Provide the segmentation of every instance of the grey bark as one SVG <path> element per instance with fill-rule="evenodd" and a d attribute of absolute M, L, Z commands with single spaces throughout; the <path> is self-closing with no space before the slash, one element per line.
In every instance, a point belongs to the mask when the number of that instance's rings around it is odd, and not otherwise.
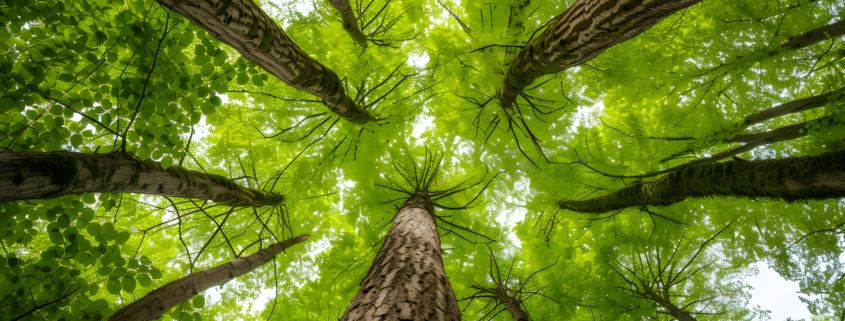
<path fill-rule="evenodd" d="M 107 320 L 112 321 L 149 321 L 160 317 L 167 311 L 184 301 L 214 286 L 223 284 L 239 276 L 249 273 L 258 267 L 269 262 L 277 255 L 293 245 L 306 241 L 311 236 L 307 235 L 302 235 L 272 245 L 249 256 L 238 258 L 222 265 L 186 276 L 163 286 L 119 310 Z"/>
<path fill-rule="evenodd" d="M 695 4 L 701 0 L 658 0 L 646 2 L 641 0 L 579 0 L 553 21 L 537 39 L 523 49 L 512 62 L 504 80 L 503 86 L 498 96 L 503 106 L 510 107 L 521 91 L 539 77 L 547 74 L 556 73 L 588 61 L 610 47 L 636 36 L 675 12 Z"/>
<path fill-rule="evenodd" d="M 41 199 L 57 197 L 69 194 L 92 193 L 135 193 L 210 200 L 226 205 L 238 207 L 256 207 L 279 204 L 284 200 L 283 196 L 240 186 L 232 180 L 222 176 L 184 169 L 175 165 L 164 170 L 158 163 L 149 160 L 142 161 L 133 156 L 123 153 L 94 154 L 65 152 L 20 152 L 18 153 L 0 153 L 0 202 L 30 199 Z"/>
<path fill-rule="evenodd" d="M 339 77 L 331 70 L 310 57 L 300 49 L 268 15 L 252 0 L 155 0 L 163 5 L 181 14 L 194 24 L 207 31 L 217 39 L 235 49 L 245 57 L 290 86 L 309 93 L 321 98 L 326 106 L 333 112 L 351 122 L 362 124 L 374 120 L 362 107 L 357 105 L 345 92 Z"/>
<path fill-rule="evenodd" d="M 648 287 L 646 286 L 645 288 L 647 292 L 647 297 L 659 304 L 662 307 L 666 309 L 669 314 L 679 321 L 698 321 L 688 313 L 667 299 L 660 296 Z M 668 296 L 668 292 L 666 295 Z"/>
<path fill-rule="evenodd" d="M 344 29 L 356 43 L 362 47 L 367 48 L 368 46 L 366 37 L 359 28 L 355 15 L 348 0 L 329 0 L 330 3 L 337 9 L 341 16 L 342 25 Z"/>
<path fill-rule="evenodd" d="M 789 201 L 808 199 L 831 199 L 845 197 L 845 150 L 816 156 L 794 157 L 779 160 L 775 159 L 748 161 L 731 161 L 693 166 L 671 173 L 651 182 L 639 183 L 606 195 L 583 201 L 559 201 L 559 208 L 585 213 L 603 213 L 628 207 L 657 206 L 667 206 L 684 200 L 690 197 L 721 196 L 744 197 L 764 197 L 782 199 Z"/>
<path fill-rule="evenodd" d="M 804 34 L 788 38 L 788 39 L 780 44 L 782 48 L 798 49 L 806 47 L 819 42 L 844 35 L 845 35 L 845 19 L 836 23 L 824 26 L 813 30 Z"/>
<path fill-rule="evenodd" d="M 363 280 L 358 291 L 345 312 L 342 321 L 373 320 L 393 321 L 398 320 L 461 320 L 460 312 L 457 301 L 445 273 L 441 254 L 440 239 L 438 234 L 431 200 L 425 192 L 418 192 L 406 201 L 395 216 L 392 226 L 372 265 Z"/>

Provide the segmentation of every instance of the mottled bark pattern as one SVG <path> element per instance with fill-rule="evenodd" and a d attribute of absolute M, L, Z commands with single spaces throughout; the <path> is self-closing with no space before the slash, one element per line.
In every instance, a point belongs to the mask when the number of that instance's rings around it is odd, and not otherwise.
<path fill-rule="evenodd" d="M 819 42 L 844 35 L 845 35 L 845 19 L 836 23 L 822 27 L 800 35 L 792 37 L 781 43 L 781 47 L 793 49 L 798 49 L 806 47 Z"/>
<path fill-rule="evenodd" d="M 689 197 L 720 196 L 759 197 L 777 198 L 786 200 L 815 199 L 828 199 L 845 197 L 845 150 L 816 156 L 788 158 L 780 160 L 734 161 L 693 166 L 666 175 L 658 180 L 634 185 L 604 196 L 582 201 L 559 201 L 560 208 L 586 213 L 603 213 L 624 208 L 650 205 L 655 206 L 664 206 L 679 202 Z"/>
<path fill-rule="evenodd" d="M 539 77 L 547 74 L 556 73 L 588 61 L 610 47 L 629 39 L 648 29 L 673 13 L 701 1 L 698 0 L 579 0 L 548 26 L 541 35 L 519 53 L 512 63 L 505 77 L 499 98 L 503 106 L 509 107 L 523 89 Z"/>
<path fill-rule="evenodd" d="M 431 201 L 427 194 L 419 192 L 407 200 L 396 215 L 392 226 L 377 256 L 362 282 L 359 290 L 346 310 L 341 321 L 353 321 L 444 320 L 449 321 L 460 320 L 460 313 L 457 301 L 445 273 L 442 261 L 440 242 Z"/>
<path fill-rule="evenodd" d="M 30 199 L 40 199 L 51 198 L 69 194 L 92 193 L 136 193 L 209 200 L 226 205 L 238 207 L 256 207 L 281 204 L 283 196 L 243 187 L 226 177 L 189 170 L 176 166 L 163 169 L 158 163 L 151 161 L 141 161 L 133 156 L 123 153 L 94 154 L 65 152 L 40 153 L 36 152 L 0 153 L 0 202 Z"/>
<path fill-rule="evenodd" d="M 160 317 L 167 311 L 184 301 L 214 286 L 223 284 L 239 276 L 249 273 L 256 268 L 271 261 L 275 256 L 292 246 L 308 239 L 310 235 L 302 235 L 272 245 L 249 256 L 236 259 L 219 266 L 192 274 L 167 284 L 126 306 L 118 311 L 107 320 L 112 321 L 149 321 Z"/>
<path fill-rule="evenodd" d="M 339 12 L 341 16 L 343 27 L 353 40 L 359 45 L 365 48 L 369 47 L 368 46 L 366 38 L 358 26 L 356 18 L 348 0 L 328 0 Z"/>
<path fill-rule="evenodd" d="M 161 4 L 179 13 L 195 24 L 208 32 L 220 41 L 232 47 L 248 59 L 292 87 L 308 92 L 323 99 L 323 103 L 333 112 L 354 123 L 365 123 L 372 120 L 368 113 L 347 96 L 340 80 L 335 73 L 310 57 L 300 49 L 268 15 L 252 0 L 156 0 Z"/>

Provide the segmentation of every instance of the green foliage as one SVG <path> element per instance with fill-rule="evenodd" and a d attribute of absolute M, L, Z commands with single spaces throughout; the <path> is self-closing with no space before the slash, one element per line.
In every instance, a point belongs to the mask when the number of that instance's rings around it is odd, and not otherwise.
<path fill-rule="evenodd" d="M 766 311 L 748 306 L 746 277 L 754 274 L 753 263 L 765 261 L 787 279 L 800 282 L 803 299 L 817 319 L 840 318 L 844 307 L 843 200 L 823 200 L 795 203 L 764 199 L 692 199 L 663 208 L 634 208 L 598 216 L 556 210 L 556 201 L 601 196 L 637 181 L 606 176 L 648 174 L 739 147 L 731 138 L 806 123 L 803 137 L 760 147 L 737 156 L 749 160 L 818 154 L 845 148 L 842 100 L 833 99 L 826 106 L 769 120 L 745 129 L 737 127 L 747 115 L 781 104 L 845 87 L 842 37 L 797 50 L 777 46 L 785 39 L 845 18 L 841 1 L 704 1 L 672 16 L 641 35 L 611 48 L 584 65 L 538 79 L 512 109 L 503 109 L 495 99 L 507 69 L 522 46 L 575 1 L 391 1 L 381 17 L 397 21 L 387 36 L 405 39 L 361 49 L 347 36 L 327 2 L 259 1 L 300 48 L 338 74 L 350 96 L 382 120 L 361 126 L 340 120 L 309 94 L 289 87 L 185 19 L 151 0 L 7 0 L 0 7 L 0 152 L 73 150 L 92 154 L 124 150 L 139 157 L 237 179 L 238 184 L 285 195 L 284 207 L 230 209 L 211 202 L 125 194 L 89 194 L 5 203 L 0 206 L 0 310 L 6 319 L 26 314 L 28 319 L 104 320 L 117 309 L 180 277 L 242 257 L 295 234 L 311 234 L 313 238 L 243 277 L 178 305 L 164 316 L 176 320 L 226 320 L 230 319 L 319 320 L 341 316 L 378 250 L 404 194 L 378 186 L 404 182 L 392 164 L 410 165 L 407 155 L 423 155 L 425 149 L 443 153 L 436 187 L 489 180 L 493 173 L 504 171 L 475 199 L 480 186 L 443 198 L 442 207 L 473 206 L 458 210 L 439 209 L 445 270 L 459 299 L 473 294 L 472 284 L 488 284 L 490 249 L 501 262 L 514 262 L 509 285 L 539 292 L 523 304 L 534 320 L 645 319 L 663 310 L 625 290 L 627 284 L 611 269 L 648 253 L 668 252 L 686 232 L 678 257 L 690 258 L 698 246 L 730 222 L 736 222 L 702 251 L 700 260 L 711 264 L 675 287 L 678 294 L 715 295 L 720 316 L 698 315 L 699 320 L 765 319 Z M 474 303 L 464 311 L 464 319 L 479 319 L 488 311 Z M 371 19 L 388 1 L 376 0 L 364 17 Z M 369 4 L 353 2 L 355 11 Z M 486 237 L 499 241 L 485 246 Z"/>

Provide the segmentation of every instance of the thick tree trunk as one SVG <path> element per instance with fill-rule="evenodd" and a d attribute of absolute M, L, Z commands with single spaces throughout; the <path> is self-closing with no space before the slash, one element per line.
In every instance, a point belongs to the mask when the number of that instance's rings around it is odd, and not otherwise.
<path fill-rule="evenodd" d="M 238 207 L 256 207 L 281 204 L 283 196 L 240 186 L 226 177 L 189 170 L 176 166 L 163 169 L 158 163 L 151 161 L 141 161 L 133 156 L 123 153 L 93 154 L 66 152 L 39 153 L 35 152 L 22 152 L 18 153 L 0 153 L 0 202 L 30 199 L 40 199 L 51 198 L 69 194 L 92 193 L 135 193 L 210 200 L 226 205 Z"/>
<path fill-rule="evenodd" d="M 527 313 L 523 310 L 519 301 L 512 297 L 508 295 L 507 290 L 501 286 L 498 286 L 496 293 L 499 299 L 502 304 L 508 311 L 512 316 L 514 321 L 531 321 Z"/>
<path fill-rule="evenodd" d="M 292 87 L 305 91 L 323 99 L 323 103 L 333 112 L 354 123 L 365 123 L 374 119 L 370 115 L 347 96 L 340 80 L 335 73 L 310 57 L 300 49 L 268 15 L 252 0 L 156 0 L 161 4 L 179 13 L 195 24 L 208 32 L 220 41 L 232 47 L 248 59 Z"/>
<path fill-rule="evenodd" d="M 539 77 L 547 74 L 556 73 L 588 61 L 612 46 L 627 40 L 648 29 L 673 13 L 696 3 L 701 0 L 656 0 L 652 1 L 632 0 L 580 0 L 555 19 L 539 37 L 521 51 L 513 61 L 505 77 L 503 87 L 498 95 L 503 106 L 509 107 L 523 89 Z"/>
<path fill-rule="evenodd" d="M 343 316 L 342 321 L 373 320 L 393 321 L 398 320 L 460 320 L 460 311 L 456 299 L 444 270 L 441 254 L 440 240 L 435 222 L 433 207 L 429 196 L 423 192 L 418 192 L 407 200 L 398 212 L 381 248 L 355 296 Z"/>
<path fill-rule="evenodd" d="M 368 46 L 367 41 L 365 36 L 359 28 L 356 18 L 348 0 L 328 0 L 339 12 L 341 16 L 343 27 L 353 40 L 361 46 L 367 48 Z"/>
<path fill-rule="evenodd" d="M 184 301 L 214 286 L 223 284 L 239 276 L 249 273 L 256 268 L 270 261 L 277 255 L 293 245 L 306 241 L 311 236 L 307 235 L 302 235 L 272 245 L 249 256 L 239 258 L 219 266 L 189 275 L 160 287 L 142 298 L 122 308 L 109 318 L 109 321 L 149 321 L 160 317 L 167 311 Z"/>
<path fill-rule="evenodd" d="M 559 201 L 559 208 L 586 213 L 603 213 L 628 207 L 653 206 L 664 206 L 679 202 L 689 197 L 722 196 L 759 197 L 780 198 L 788 201 L 804 199 L 825 199 L 845 197 L 845 150 L 816 156 L 790 158 L 779 160 L 736 161 L 692 166 L 669 174 L 655 181 L 636 184 L 607 195 L 583 201 Z"/>

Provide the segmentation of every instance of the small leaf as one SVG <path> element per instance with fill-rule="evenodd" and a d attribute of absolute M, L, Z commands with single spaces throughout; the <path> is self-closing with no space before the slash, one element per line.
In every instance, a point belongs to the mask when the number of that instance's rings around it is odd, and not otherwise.
<path fill-rule="evenodd" d="M 126 243 L 129 239 L 131 235 L 130 232 L 126 231 L 124 231 L 119 233 L 118 233 L 115 238 L 115 243 L 119 245 L 122 245 Z"/>
<path fill-rule="evenodd" d="M 124 291 L 129 293 L 133 293 L 136 287 L 136 280 L 133 278 L 123 278 L 121 284 L 122 282 L 123 287 L 122 287 Z"/>
<path fill-rule="evenodd" d="M 106 287 L 108 292 L 114 295 L 116 295 L 120 294 L 121 288 L 121 283 L 117 281 L 113 280 L 108 280 L 106 283 Z"/>

